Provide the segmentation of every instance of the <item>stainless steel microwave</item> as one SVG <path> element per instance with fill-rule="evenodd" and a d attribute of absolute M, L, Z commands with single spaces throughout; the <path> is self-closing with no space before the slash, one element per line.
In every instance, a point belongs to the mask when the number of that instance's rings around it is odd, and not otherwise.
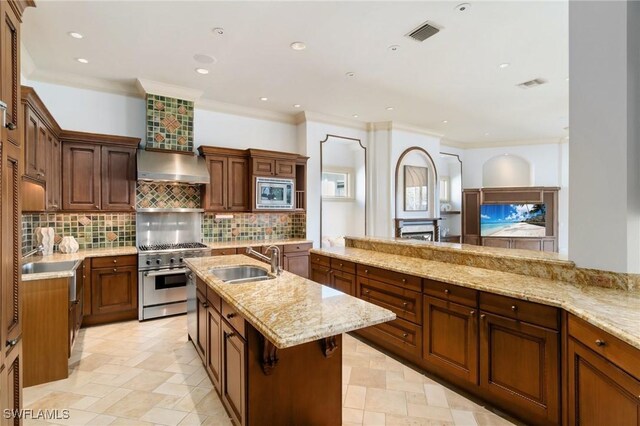
<path fill-rule="evenodd" d="M 256 177 L 256 210 L 290 210 L 294 209 L 294 181 L 290 179 L 260 177 Z"/>

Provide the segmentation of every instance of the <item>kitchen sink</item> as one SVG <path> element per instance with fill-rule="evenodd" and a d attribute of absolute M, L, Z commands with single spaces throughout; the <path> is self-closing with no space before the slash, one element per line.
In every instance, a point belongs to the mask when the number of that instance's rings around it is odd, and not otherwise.
<path fill-rule="evenodd" d="M 79 261 L 74 261 L 50 262 L 41 263 L 43 262 L 32 262 L 22 265 L 22 274 L 46 273 L 53 272 L 69 271 L 73 271 L 76 267 Z"/>
<path fill-rule="evenodd" d="M 232 284 L 235 283 L 239 283 L 268 280 L 276 278 L 273 276 L 269 275 L 268 271 L 259 267 L 247 265 L 243 265 L 239 266 L 235 266 L 216 268 L 212 268 L 208 271 L 224 282 Z"/>

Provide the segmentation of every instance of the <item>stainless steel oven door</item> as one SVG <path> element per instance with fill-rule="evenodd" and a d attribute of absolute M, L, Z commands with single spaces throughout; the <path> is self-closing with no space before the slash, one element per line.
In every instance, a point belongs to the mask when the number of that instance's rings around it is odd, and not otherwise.
<path fill-rule="evenodd" d="M 142 277 L 143 295 L 143 305 L 144 307 L 183 301 L 186 301 L 186 285 L 187 281 L 186 268 L 181 268 L 177 269 L 168 269 L 153 271 L 145 271 L 140 273 Z"/>

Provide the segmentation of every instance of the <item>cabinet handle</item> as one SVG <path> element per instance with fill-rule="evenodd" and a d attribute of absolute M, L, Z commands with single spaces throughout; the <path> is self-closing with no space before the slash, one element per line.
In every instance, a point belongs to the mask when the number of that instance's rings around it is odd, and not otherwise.
<path fill-rule="evenodd" d="M 236 313 L 230 313 L 226 315 L 227 319 L 231 319 L 235 317 L 236 315 Z"/>
<path fill-rule="evenodd" d="M 13 122 L 9 122 L 4 126 L 8 129 L 11 130 L 15 130 L 17 128 L 16 124 L 12 123 Z"/>
<path fill-rule="evenodd" d="M 339 266 L 342 267 L 343 267 L 343 263 L 339 263 Z"/>
<path fill-rule="evenodd" d="M 117 272 L 117 268 L 113 268 L 113 272 Z"/>
<path fill-rule="evenodd" d="M 37 176 L 44 177 L 44 173 L 41 172 L 37 172 Z"/>
<path fill-rule="evenodd" d="M 405 283 L 407 282 L 406 278 L 402 278 L 402 282 Z"/>
<path fill-rule="evenodd" d="M 99 209 L 99 206 L 97 205 L 93 206 L 97 209 Z"/>
<path fill-rule="evenodd" d="M 19 339 L 15 338 L 17 339 L 11 339 L 6 341 L 6 346 L 8 347 L 12 347 L 16 346 L 19 340 Z"/>
<path fill-rule="evenodd" d="M 202 306 L 204 307 L 202 308 L 208 308 L 209 306 L 210 305 L 206 302 L 203 302 Z"/>
<path fill-rule="evenodd" d="M 367 269 L 366 268 L 364 272 L 367 274 L 369 273 L 369 270 Z"/>
<path fill-rule="evenodd" d="M 512 311 L 515 312 L 519 309 L 518 308 L 516 305 L 512 305 L 511 308 Z"/>
<path fill-rule="evenodd" d="M 404 301 L 406 302 L 403 302 L 403 307 L 405 307 L 405 309 L 408 305 L 408 302 Z"/>
<path fill-rule="evenodd" d="M 233 333 L 225 333 L 225 338 L 231 338 L 231 337 L 235 336 L 235 333 L 231 332 Z"/>
<path fill-rule="evenodd" d="M 408 337 L 408 333 L 403 333 L 403 338 L 404 338 Z"/>
<path fill-rule="evenodd" d="M 450 292 L 450 290 L 449 289 L 445 289 L 444 292 L 445 294 L 449 294 Z"/>
<path fill-rule="evenodd" d="M 114 264 L 117 263 L 117 259 L 114 259 L 113 262 Z"/>
<path fill-rule="evenodd" d="M 596 345 L 600 347 L 602 347 L 606 345 L 606 342 L 600 339 L 597 339 L 595 342 Z"/>
<path fill-rule="evenodd" d="M 484 320 L 486 317 L 486 315 L 485 314 L 481 314 L 480 317 L 480 318 Z"/>
<path fill-rule="evenodd" d="M 79 300 L 75 300 L 71 303 L 74 305 L 78 305 L 79 304 Z"/>
<path fill-rule="evenodd" d="M 470 316 L 474 316 L 475 314 L 475 310 L 471 310 L 470 312 Z"/>

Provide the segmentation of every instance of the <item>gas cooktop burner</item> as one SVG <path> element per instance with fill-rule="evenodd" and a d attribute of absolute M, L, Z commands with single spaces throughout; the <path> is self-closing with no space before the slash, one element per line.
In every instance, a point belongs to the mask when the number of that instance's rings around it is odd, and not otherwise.
<path fill-rule="evenodd" d="M 170 250 L 189 249 L 193 249 L 206 248 L 208 247 L 204 244 L 196 242 L 189 243 L 177 243 L 163 244 L 141 245 L 137 248 L 142 251 L 151 251 Z"/>

